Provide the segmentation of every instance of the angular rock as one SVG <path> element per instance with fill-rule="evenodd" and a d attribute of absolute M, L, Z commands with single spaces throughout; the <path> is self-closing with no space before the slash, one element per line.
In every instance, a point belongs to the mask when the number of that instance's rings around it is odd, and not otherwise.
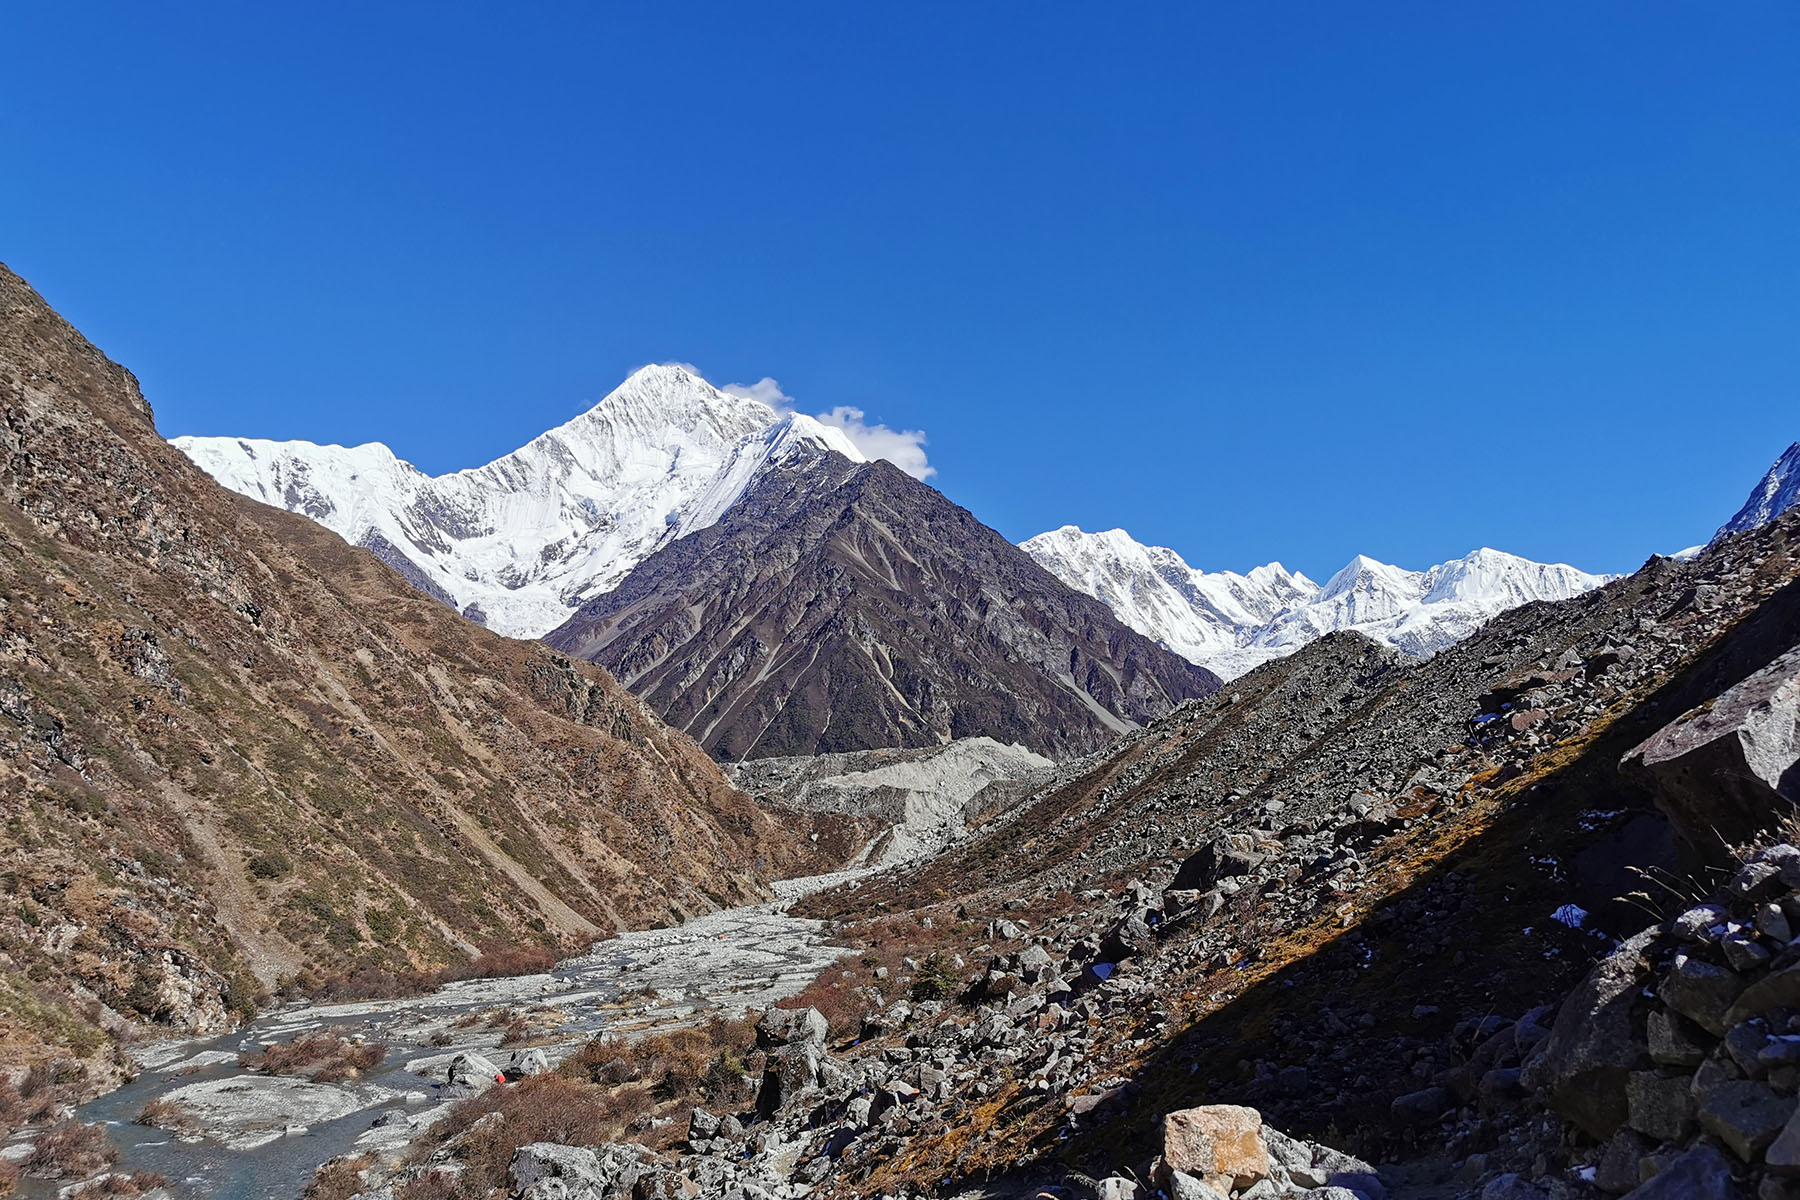
<path fill-rule="evenodd" d="M 1703 1098 L 1699 1114 L 1702 1127 L 1719 1138 L 1745 1163 L 1755 1162 L 1765 1148 L 1773 1142 L 1796 1112 L 1796 1099 L 1778 1095 L 1764 1084 L 1745 1080 L 1722 1082 Z"/>
<path fill-rule="evenodd" d="M 1668 1066 L 1695 1067 L 1705 1060 L 1707 1049 L 1696 1038 L 1682 1017 L 1658 1010 L 1650 1013 L 1647 1019 L 1647 1034 L 1651 1057 L 1658 1064 Z"/>
<path fill-rule="evenodd" d="M 1626 1200 L 1738 1200 L 1740 1194 L 1733 1182 L 1730 1163 L 1720 1152 L 1708 1145 L 1700 1145 L 1675 1158 L 1649 1181 L 1627 1194 Z"/>
<path fill-rule="evenodd" d="M 1199 851 L 1183 861 L 1168 889 L 1183 891 L 1195 890 L 1204 891 L 1213 887 L 1220 879 L 1250 874 L 1263 860 L 1263 856 L 1256 850 L 1254 840 L 1245 834 L 1224 834 L 1214 839 Z"/>
<path fill-rule="evenodd" d="M 508 1172 L 516 1190 L 524 1192 L 549 1179 L 562 1183 L 561 1191 L 566 1195 L 601 1194 L 613 1183 L 613 1174 L 605 1168 L 594 1148 L 569 1146 L 557 1143 L 539 1142 L 519 1147 L 514 1153 Z"/>
<path fill-rule="evenodd" d="M 1397 1097 L 1391 1104 L 1392 1115 L 1404 1124 L 1424 1125 L 1435 1121 L 1451 1107 L 1451 1098 L 1444 1087 L 1433 1086 Z"/>
<path fill-rule="evenodd" d="M 1630 1128 L 1660 1141 L 1683 1141 L 1694 1129 L 1696 1123 L 1695 1104 L 1690 1092 L 1689 1075 L 1663 1071 L 1637 1071 L 1628 1076 L 1627 1091 Z"/>
<path fill-rule="evenodd" d="M 1789 1119 L 1778 1136 L 1765 1152 L 1765 1163 L 1772 1172 L 1786 1177 L 1800 1177 L 1800 1113 Z"/>
<path fill-rule="evenodd" d="M 1641 1181 L 1639 1163 L 1655 1144 L 1630 1129 L 1623 1129 L 1606 1144 L 1596 1168 L 1594 1183 L 1597 1188 L 1612 1195 L 1621 1195 L 1635 1189 Z"/>
<path fill-rule="evenodd" d="M 1170 1175 L 1168 1190 L 1172 1200 L 1230 1200 L 1229 1195 L 1213 1187 L 1201 1179 L 1179 1171 L 1172 1171 Z"/>
<path fill-rule="evenodd" d="M 1657 992 L 1659 998 L 1670 1008 L 1692 1020 L 1714 1035 L 1722 1037 L 1735 1022 L 1728 1020 L 1733 1004 L 1745 989 L 1746 981 L 1733 972 L 1692 956 L 1678 956 L 1674 967 L 1665 977 Z"/>
<path fill-rule="evenodd" d="M 718 1136 L 720 1129 L 720 1118 L 703 1108 L 695 1107 L 691 1110 L 688 1137 L 690 1144 L 697 1141 L 708 1141 Z"/>
<path fill-rule="evenodd" d="M 1262 1136 L 1262 1117 L 1256 1109 L 1230 1105 L 1210 1105 L 1171 1112 L 1164 1119 L 1163 1158 L 1170 1170 L 1196 1176 L 1221 1191 L 1247 1188 L 1270 1173 L 1270 1158 Z"/>
<path fill-rule="evenodd" d="M 810 1041 L 802 1041 L 781 1048 L 770 1055 L 756 1100 L 757 1111 L 763 1116 L 772 1116 L 804 1092 L 817 1085 L 824 1054 L 818 1045 Z"/>
<path fill-rule="evenodd" d="M 1644 956 L 1654 940 L 1655 930 L 1647 930 L 1626 941 L 1591 970 L 1560 1006 L 1550 1034 L 1531 1054 L 1521 1078 L 1525 1086 L 1541 1093 L 1547 1103 L 1596 1139 L 1610 1138 L 1625 1122 L 1628 1111 L 1626 1084 L 1630 1073 L 1647 1065 L 1645 1052 L 1637 1037 L 1632 1011 L 1649 968 Z"/>
<path fill-rule="evenodd" d="M 771 1009 L 764 1013 L 757 1026 L 757 1040 L 759 1048 L 766 1050 L 802 1043 L 823 1046 L 829 1033 L 828 1021 L 814 1008 L 809 1007 L 802 1009 Z"/>
<path fill-rule="evenodd" d="M 1682 836 L 1697 849 L 1723 861 L 1728 846 L 1747 842 L 1800 801 L 1800 649 L 1796 648 L 1724 692 L 1703 709 L 1684 715 L 1626 754 L 1621 768 L 1645 781 L 1656 795 L 1656 802 Z"/>
<path fill-rule="evenodd" d="M 443 1093 L 446 1098 L 460 1098 L 475 1095 L 485 1091 L 497 1083 L 504 1082 L 505 1077 L 500 1068 L 484 1055 L 472 1050 L 455 1056 L 446 1070 L 446 1086 Z"/>
<path fill-rule="evenodd" d="M 1800 1007 L 1800 964 L 1773 971 L 1742 990 L 1736 997 L 1723 1018 L 1730 1026 L 1779 1007 Z"/>

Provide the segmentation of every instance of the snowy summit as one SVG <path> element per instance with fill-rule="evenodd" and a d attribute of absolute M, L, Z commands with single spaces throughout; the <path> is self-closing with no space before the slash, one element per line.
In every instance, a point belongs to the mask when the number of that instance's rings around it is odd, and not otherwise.
<path fill-rule="evenodd" d="M 1714 536 L 1715 543 L 1728 536 L 1767 524 L 1783 513 L 1800 504 L 1800 442 L 1796 442 L 1787 449 L 1753 490 L 1743 506 Z"/>
<path fill-rule="evenodd" d="M 486 466 L 434 477 L 427 475 L 378 442 L 355 447 L 221 437 L 180 437 L 172 442 L 226 488 L 308 516 L 355 544 L 369 548 L 423 590 L 509 637 L 539 637 L 560 625 L 581 602 L 610 590 L 634 566 L 667 542 L 716 523 L 767 463 L 784 461 L 802 447 L 831 450 L 859 463 L 867 460 L 843 431 L 800 413 L 784 413 L 757 399 L 725 392 L 679 364 L 642 367 L 590 410 Z"/>
<path fill-rule="evenodd" d="M 1414 656 L 1427 656 L 1469 635 L 1498 613 L 1531 601 L 1565 599 L 1606 583 L 1608 578 L 1558 564 L 1542 564 L 1486 548 L 1422 571 L 1410 571 L 1359 555 L 1322 585 L 1272 562 L 1242 575 L 1227 571 L 1208 573 L 1191 567 L 1172 549 L 1141 545 L 1122 529 L 1092 534 L 1069 525 L 1027 540 L 1020 546 L 1065 583 L 1108 604 L 1124 623 L 1228 680 L 1336 630 L 1354 629 Z"/>

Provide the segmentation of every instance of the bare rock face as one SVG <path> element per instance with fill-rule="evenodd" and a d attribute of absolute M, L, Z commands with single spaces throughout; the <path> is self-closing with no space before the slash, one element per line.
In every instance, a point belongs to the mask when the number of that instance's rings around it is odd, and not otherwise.
<path fill-rule="evenodd" d="M 717 524 L 668 544 L 640 563 L 614 590 L 589 602 L 544 640 L 566 653 L 602 664 L 671 723 L 723 760 L 937 745 L 954 738 L 986 736 L 1057 758 L 1086 754 L 1220 685 L 1216 677 L 1121 624 L 1105 605 L 1064 585 L 1025 553 L 931 488 L 885 462 L 859 463 L 820 449 L 767 470 Z"/>
<path fill-rule="evenodd" d="M 1690 845 L 1710 854 L 1747 841 L 1800 802 L 1800 651 L 1794 649 L 1700 708 L 1683 715 L 1627 754 L 1621 766 L 1654 790 L 1659 806 Z"/>
<path fill-rule="evenodd" d="M 1268 1149 L 1264 1142 L 1262 1117 L 1257 1109 L 1231 1105 L 1208 1105 L 1169 1113 L 1164 1120 L 1163 1160 L 1170 1171 L 1196 1177 L 1220 1192 L 1227 1193 L 1252 1186 L 1269 1175 L 1271 1167 Z"/>
<path fill-rule="evenodd" d="M 1649 969 L 1644 955 L 1655 935 L 1650 930 L 1629 940 L 1595 966 L 1562 1004 L 1550 1034 L 1527 1062 L 1522 1081 L 1527 1087 L 1541 1089 L 1548 1101 L 1596 1139 L 1610 1138 L 1628 1117 L 1628 1083 L 1633 1072 L 1650 1064 L 1645 1049 L 1638 1044 L 1633 1009 Z"/>

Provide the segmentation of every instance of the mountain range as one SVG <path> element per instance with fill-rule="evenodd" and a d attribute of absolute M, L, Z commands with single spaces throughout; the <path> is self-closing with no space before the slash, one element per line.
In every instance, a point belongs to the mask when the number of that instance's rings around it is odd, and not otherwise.
<path fill-rule="evenodd" d="M 842 431 L 799 413 L 779 413 L 765 403 L 717 389 L 678 364 L 644 366 L 587 412 L 483 467 L 430 477 L 377 442 L 354 447 L 222 437 L 178 437 L 171 441 L 225 487 L 269 504 L 304 514 L 352 543 L 372 550 L 422 590 L 506 637 L 538 638 L 565 622 L 579 603 L 614 588 L 630 569 L 661 546 L 718 520 L 764 468 L 807 446 L 828 449 L 859 463 L 864 457 Z"/>
<path fill-rule="evenodd" d="M 1415 658 L 1437 654 L 1513 606 L 1581 595 L 1611 578 L 1488 548 L 1418 571 L 1358 556 L 1322 584 L 1273 562 L 1242 574 L 1194 569 L 1173 549 L 1140 544 L 1122 529 L 1093 534 L 1068 525 L 1013 546 L 927 485 L 863 454 L 841 429 L 712 384 L 678 363 L 642 367 L 588 411 L 483 467 L 431 477 L 378 443 L 354 447 L 220 437 L 180 437 L 173 443 L 227 488 L 307 516 L 376 555 L 425 593 L 489 628 L 601 662 L 664 717 L 724 760 L 937 743 L 982 734 L 1058 756 L 1085 753 L 1182 702 L 1335 631 L 1355 630 Z M 1784 455 L 1721 535 L 1768 519 L 1796 501 L 1800 446 Z"/>
<path fill-rule="evenodd" d="M 1064 585 L 1000 535 L 890 463 L 868 460 L 840 429 L 715 387 L 678 364 L 643 367 L 587 412 L 485 467 L 432 478 L 377 443 L 353 448 L 227 438 L 179 438 L 173 443 L 227 488 L 307 516 L 381 558 L 428 595 L 503 634 L 535 639 L 604 664 L 668 720 L 726 759 L 934 744 L 980 734 L 1056 755 L 1084 754 L 1218 684 L 1217 678 L 1124 625 L 1107 607 Z"/>
<path fill-rule="evenodd" d="M 1498 613 L 1531 601 L 1565 599 L 1604 584 L 1608 578 L 1563 565 L 1546 565 L 1487 548 L 1422 571 L 1411 571 L 1359 555 L 1321 585 L 1274 562 L 1243 574 L 1195 570 L 1172 549 L 1141 545 L 1121 529 L 1092 534 L 1069 525 L 1023 542 L 1021 547 L 1064 582 L 1107 603 L 1125 623 L 1229 680 L 1269 660 L 1290 654 L 1327 633 L 1351 628 L 1414 657 L 1429 656 L 1473 633 Z"/>

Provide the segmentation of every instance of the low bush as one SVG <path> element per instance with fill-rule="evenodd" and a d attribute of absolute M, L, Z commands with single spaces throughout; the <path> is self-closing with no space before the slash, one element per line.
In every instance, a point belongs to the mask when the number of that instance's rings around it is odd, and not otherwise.
<path fill-rule="evenodd" d="M 911 998 L 916 1001 L 945 1000 L 961 991 L 963 982 L 949 958 L 941 951 L 932 951 L 923 961 L 910 991 Z"/>
<path fill-rule="evenodd" d="M 491 947 L 475 958 L 465 963 L 447 967 L 439 975 L 440 983 L 468 979 L 502 978 L 549 972 L 556 964 L 558 958 L 552 951 L 539 947 L 511 946 L 507 947 Z"/>
<path fill-rule="evenodd" d="M 346 1200 L 363 1190 L 363 1184 L 360 1173 L 372 1160 L 368 1155 L 330 1160 L 317 1169 L 302 1194 L 304 1200 Z"/>
<path fill-rule="evenodd" d="M 66 1063 L 55 1066 L 40 1064 L 29 1069 L 16 1085 L 0 1077 L 0 1137 L 21 1128 L 43 1122 L 80 1097 L 86 1077 L 86 1068 Z"/>
<path fill-rule="evenodd" d="M 171 1182 L 162 1175 L 149 1172 L 110 1173 L 90 1183 L 78 1186 L 65 1194 L 73 1200 L 100 1200 L 108 1197 L 129 1200 L 158 1189 L 167 1189 Z"/>
<path fill-rule="evenodd" d="M 397 1189 L 395 1193 L 395 1200 L 457 1200 L 461 1193 L 458 1177 L 451 1172 L 434 1170 L 425 1173 Z"/>
<path fill-rule="evenodd" d="M 516 1148 L 535 1142 L 548 1141 L 576 1145 L 600 1145 L 618 1138 L 627 1120 L 649 1107 L 648 1089 L 637 1087 L 609 1090 L 555 1074 L 528 1077 L 516 1085 L 496 1087 L 458 1103 L 432 1130 L 432 1141 L 439 1142 L 462 1135 L 458 1148 L 464 1168 L 458 1186 L 463 1195 L 479 1197 L 509 1187 L 507 1172 Z M 497 1113 L 499 1120 L 482 1120 Z"/>
<path fill-rule="evenodd" d="M 707 1025 L 648 1035 L 634 1041 L 594 1039 L 569 1058 L 562 1071 L 605 1087 L 637 1083 L 648 1085 L 657 1101 L 688 1100 L 717 1105 L 748 1099 L 749 1088 L 744 1084 L 745 1057 L 755 1037 L 750 1020 L 716 1018 Z"/>
<path fill-rule="evenodd" d="M 19 1163 L 22 1174 L 44 1179 L 83 1178 L 95 1174 L 117 1160 L 117 1151 L 108 1138 L 104 1126 L 70 1121 L 39 1138 L 30 1152 Z"/>
<path fill-rule="evenodd" d="M 335 1029 L 297 1036 L 289 1042 L 263 1047 L 257 1051 L 240 1054 L 238 1066 L 279 1075 L 305 1075 L 317 1082 L 330 1082 L 347 1078 L 373 1068 L 385 1059 L 386 1047 L 378 1043 L 356 1043 Z"/>
<path fill-rule="evenodd" d="M 559 961 L 553 951 L 535 947 L 503 947 L 489 949 L 473 959 L 435 971 L 395 970 L 367 966 L 321 980 L 301 980 L 296 990 L 315 999 L 337 1002 L 379 999 L 399 999 L 425 994 L 445 983 L 475 979 L 514 977 L 547 972 Z"/>
<path fill-rule="evenodd" d="M 181 1133 L 193 1131 L 197 1126 L 194 1115 L 190 1109 L 178 1102 L 164 1097 L 156 1097 L 147 1102 L 135 1120 L 136 1124 Z"/>

